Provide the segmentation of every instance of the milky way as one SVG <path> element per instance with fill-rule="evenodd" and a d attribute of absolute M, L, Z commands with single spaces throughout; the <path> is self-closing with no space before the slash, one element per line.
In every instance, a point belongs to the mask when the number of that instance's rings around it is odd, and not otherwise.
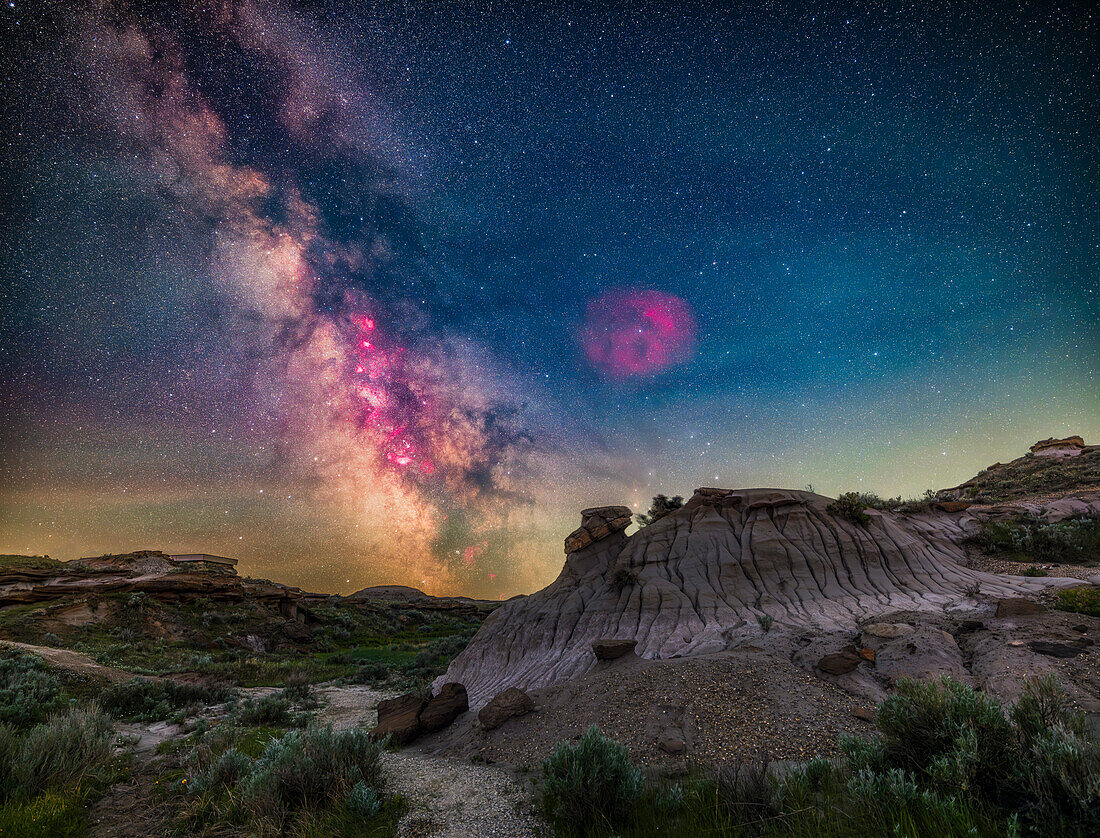
<path fill-rule="evenodd" d="M 957 482 L 1051 434 L 1100 435 L 1100 265 L 1097 260 L 1095 19 L 1086 9 L 936 12 L 899 4 L 849 15 L 807 5 L 663 4 L 644 13 L 594 3 L 494 6 L 486 3 L 236 2 L 7 4 L 3 14 L 8 109 L 3 117 L 5 237 L 0 550 L 70 556 L 148 547 L 238 555 L 246 571 L 334 591 L 387 582 L 498 597 L 532 589 L 554 577 L 578 508 L 610 502 L 645 507 L 653 493 L 685 494 L 698 485 L 780 485 L 903 494 Z"/>

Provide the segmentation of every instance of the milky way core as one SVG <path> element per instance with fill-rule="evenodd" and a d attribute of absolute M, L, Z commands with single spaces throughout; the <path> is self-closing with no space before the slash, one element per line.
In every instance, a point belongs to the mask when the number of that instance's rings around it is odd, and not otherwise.
<path fill-rule="evenodd" d="M 696 341 L 696 320 L 689 304 L 677 296 L 652 290 L 638 291 L 616 289 L 600 295 L 588 304 L 580 339 L 586 358 L 599 373 L 613 380 L 651 376 L 690 359 L 694 352 Z"/>

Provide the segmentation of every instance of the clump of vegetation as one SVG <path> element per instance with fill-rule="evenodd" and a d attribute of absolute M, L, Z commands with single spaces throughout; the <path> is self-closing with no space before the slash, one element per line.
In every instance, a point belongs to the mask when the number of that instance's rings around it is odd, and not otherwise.
<path fill-rule="evenodd" d="M 1055 522 L 1049 522 L 1031 518 L 1022 518 L 1006 521 L 985 521 L 971 541 L 987 553 L 1015 561 L 1041 561 L 1055 563 L 1084 563 L 1100 561 L 1100 516 L 1082 516 Z"/>
<path fill-rule="evenodd" d="M 608 738 L 594 725 L 586 731 L 576 745 L 561 743 L 543 765 L 542 806 L 547 818 L 561 835 L 582 835 L 593 823 L 612 828 L 625 822 L 642 793 L 644 785 L 643 775 L 631 762 L 624 746 Z"/>
<path fill-rule="evenodd" d="M 20 732 L 11 727 L 0 725 L 0 835 L 81 835 L 84 820 L 84 806 L 102 791 L 119 774 L 120 762 L 114 755 L 112 721 L 93 707 L 74 709 L 52 715 L 45 721 Z"/>
<path fill-rule="evenodd" d="M 1058 592 L 1057 597 L 1058 608 L 1065 611 L 1079 613 L 1095 617 L 1100 617 L 1100 589 L 1093 587 L 1078 587 Z"/>
<path fill-rule="evenodd" d="M 9 725 L 19 729 L 44 721 L 49 714 L 63 706 L 62 685 L 39 657 L 19 652 L 14 652 L 0 658 L 0 725 Z"/>
<path fill-rule="evenodd" d="M 225 702 L 234 694 L 226 688 L 180 683 L 166 679 L 135 678 L 126 682 L 110 686 L 102 692 L 100 700 L 104 710 L 116 718 L 129 721 L 156 721 L 170 718 L 203 705 Z"/>
<path fill-rule="evenodd" d="M 826 511 L 831 515 L 845 519 L 862 526 L 870 525 L 871 518 L 866 513 L 867 508 L 876 508 L 876 504 L 881 503 L 881 499 L 872 494 L 853 492 L 848 492 L 840 495 L 832 502 L 826 506 Z"/>
<path fill-rule="evenodd" d="M 763 613 L 757 615 L 756 619 L 761 628 L 765 632 L 769 632 L 774 622 L 774 618 L 769 614 Z"/>
<path fill-rule="evenodd" d="M 218 820 L 245 827 L 255 834 L 372 834 L 369 827 L 390 824 L 400 811 L 399 801 L 383 797 L 380 758 L 383 746 L 363 730 L 336 731 L 330 726 L 291 731 L 269 739 L 257 755 L 249 755 L 247 746 L 239 743 L 233 726 L 222 726 L 221 730 L 211 731 L 194 751 L 190 760 L 189 784 L 181 783 L 194 796 L 189 818 L 193 823 L 208 823 Z"/>
<path fill-rule="evenodd" d="M 1031 565 L 1021 571 L 1020 575 L 1027 577 L 1046 577 L 1049 575 L 1047 571 L 1034 565 Z"/>
<path fill-rule="evenodd" d="M 553 774 L 569 780 L 543 784 L 544 806 L 550 814 L 560 810 L 574 817 L 553 820 L 557 834 L 630 838 L 654 835 L 682 836 L 715 835 L 758 838 L 798 835 L 832 836 L 953 835 L 997 836 L 1031 834 L 1081 837 L 1100 834 L 1100 743 L 1081 715 L 1071 712 L 1067 698 L 1050 678 L 1031 683 L 1011 708 L 962 684 L 946 679 L 936 682 L 900 681 L 897 693 L 880 704 L 876 716 L 879 739 L 842 738 L 842 759 L 816 760 L 779 776 L 768 771 L 767 758 L 673 787 L 642 789 L 627 779 L 626 794 L 584 784 L 584 773 L 566 763 Z M 600 808 L 607 799 L 628 799 L 612 818 Z M 630 763 L 620 749 L 615 774 L 629 777 Z M 580 746 L 558 746 L 568 754 Z"/>
<path fill-rule="evenodd" d="M 635 515 L 636 521 L 640 527 L 648 526 L 666 515 L 683 507 L 684 501 L 682 496 L 677 495 L 670 498 L 661 493 L 653 497 L 651 505 L 647 513 L 639 513 Z"/>

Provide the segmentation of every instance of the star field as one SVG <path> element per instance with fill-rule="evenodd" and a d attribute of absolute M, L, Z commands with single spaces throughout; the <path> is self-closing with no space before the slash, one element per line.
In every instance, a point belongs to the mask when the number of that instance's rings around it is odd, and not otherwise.
<path fill-rule="evenodd" d="M 858 11 L 832 4 L 379 2 L 12 3 L 1 8 L 4 31 L 3 191 L 3 334 L 0 338 L 0 551 L 70 557 L 145 548 L 238 555 L 243 571 L 318 589 L 344 591 L 387 582 L 494 597 L 533 590 L 553 578 L 580 507 L 688 493 L 698 485 L 804 487 L 909 495 L 958 482 L 1052 434 L 1100 438 L 1100 187 L 1096 165 L 1098 21 L 1087 5 L 960 6 L 893 2 Z"/>

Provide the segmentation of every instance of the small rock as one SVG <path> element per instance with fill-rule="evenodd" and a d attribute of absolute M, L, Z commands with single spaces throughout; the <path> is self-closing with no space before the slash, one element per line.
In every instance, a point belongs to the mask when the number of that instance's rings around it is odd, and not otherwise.
<path fill-rule="evenodd" d="M 875 650 L 870 648 L 865 647 L 858 650 L 859 657 L 873 663 L 875 660 Z"/>
<path fill-rule="evenodd" d="M 1023 598 L 1008 598 L 999 600 L 996 611 L 995 616 L 999 618 L 1006 617 L 1015 617 L 1032 615 L 1044 612 L 1046 609 L 1041 605 L 1031 600 Z"/>
<path fill-rule="evenodd" d="M 670 755 L 677 756 L 683 754 L 686 749 L 686 743 L 682 731 L 674 727 L 667 727 L 659 737 L 657 744 L 659 749 Z"/>
<path fill-rule="evenodd" d="M 456 683 L 445 683 L 441 688 L 439 694 L 431 699 L 420 712 L 419 719 L 422 731 L 426 733 L 440 730 L 450 725 L 458 715 L 468 710 L 468 695 L 464 685 Z"/>
<path fill-rule="evenodd" d="M 893 639 L 910 635 L 915 631 L 914 627 L 906 624 L 886 623 L 873 623 L 867 625 L 862 628 L 862 632 L 871 636 L 884 639 Z"/>
<path fill-rule="evenodd" d="M 1021 647 L 1025 645 L 1025 642 L 1019 639 L 1015 640 L 1008 641 L 1007 645 L 1011 647 Z"/>
<path fill-rule="evenodd" d="M 873 709 L 861 706 L 857 706 L 852 708 L 852 715 L 855 717 L 868 722 L 875 722 L 875 712 Z"/>
<path fill-rule="evenodd" d="M 633 652 L 636 646 L 636 640 L 628 639 L 600 639 L 592 643 L 592 648 L 595 655 L 599 660 L 613 660 Z"/>
<path fill-rule="evenodd" d="M 478 719 L 484 729 L 491 730 L 499 727 L 506 721 L 511 718 L 524 715 L 534 709 L 534 702 L 527 693 L 517 687 L 510 687 L 493 698 L 478 712 Z"/>

